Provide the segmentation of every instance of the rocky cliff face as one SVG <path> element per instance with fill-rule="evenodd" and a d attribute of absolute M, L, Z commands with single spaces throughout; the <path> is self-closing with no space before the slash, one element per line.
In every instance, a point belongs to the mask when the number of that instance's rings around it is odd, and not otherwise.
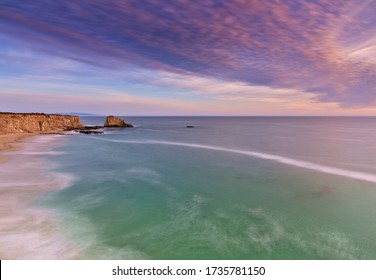
<path fill-rule="evenodd" d="M 133 125 L 125 123 L 124 119 L 118 117 L 112 116 L 108 116 L 105 121 L 104 126 L 105 127 L 133 127 Z"/>
<path fill-rule="evenodd" d="M 34 133 L 52 131 L 60 131 L 83 127 L 78 116 L 60 115 L 51 114 L 33 113 L 0 113 L 0 134 L 13 133 Z"/>

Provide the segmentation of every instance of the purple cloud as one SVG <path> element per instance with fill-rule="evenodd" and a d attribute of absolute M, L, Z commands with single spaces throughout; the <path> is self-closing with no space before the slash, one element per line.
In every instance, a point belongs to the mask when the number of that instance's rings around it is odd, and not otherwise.
<path fill-rule="evenodd" d="M 145 68 L 200 75 L 225 80 L 279 88 L 286 88 L 315 93 L 317 100 L 324 102 L 334 102 L 346 107 L 376 105 L 376 64 L 367 57 L 353 56 L 354 50 L 366 52 L 368 36 L 376 36 L 376 21 L 373 16 L 376 11 L 376 1 L 364 1 L 356 7 L 354 1 L 267 1 L 218 1 L 213 0 L 195 1 L 183 0 L 171 1 L 99 1 L 1 1 L 0 6 L 0 28 L 5 36 L 35 50 L 103 67 L 116 69 L 134 64 Z"/>

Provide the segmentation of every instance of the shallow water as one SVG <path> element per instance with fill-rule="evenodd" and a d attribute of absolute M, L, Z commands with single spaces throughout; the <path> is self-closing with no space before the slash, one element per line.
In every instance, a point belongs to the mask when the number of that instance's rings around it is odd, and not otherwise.
<path fill-rule="evenodd" d="M 51 212 L 57 220 L 60 232 L 83 258 L 104 259 L 376 259 L 376 212 L 374 208 L 376 197 L 376 118 L 211 117 L 133 117 L 126 120 L 137 127 L 130 129 L 106 129 L 104 135 L 68 135 L 60 145 L 44 154 L 43 158 L 54 164 L 53 172 L 74 178 L 65 188 L 46 191 L 34 201 L 34 206 Z M 87 124 L 103 124 L 103 117 L 81 118 Z M 22 156 L 38 156 L 29 151 Z M 194 124 L 194 129 L 185 127 Z"/>
<path fill-rule="evenodd" d="M 62 153 L 51 151 L 54 145 L 58 145 L 62 141 L 61 137 L 55 136 L 47 136 L 43 137 L 33 137 L 23 141 L 24 149 L 14 152 L 9 152 L 13 156 L 1 166 L 0 171 L 0 259 L 60 259 L 75 258 L 78 256 L 78 252 L 65 237 L 62 233 L 56 220 L 53 211 L 48 209 L 39 207 L 35 203 L 35 199 L 49 191 L 54 191 L 69 186 L 73 180 L 69 174 L 58 173 L 51 171 L 54 167 L 53 163 L 45 159 L 46 155 L 51 156 Z"/>

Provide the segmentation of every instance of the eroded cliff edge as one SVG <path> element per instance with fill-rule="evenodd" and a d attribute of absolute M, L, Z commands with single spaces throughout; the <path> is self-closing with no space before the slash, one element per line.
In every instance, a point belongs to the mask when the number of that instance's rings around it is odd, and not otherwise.
<path fill-rule="evenodd" d="M 35 113 L 0 113 L 0 134 L 17 133 L 35 133 L 57 131 L 61 131 L 81 128 L 84 127 L 80 120 L 78 116 L 64 115 L 51 114 Z"/>

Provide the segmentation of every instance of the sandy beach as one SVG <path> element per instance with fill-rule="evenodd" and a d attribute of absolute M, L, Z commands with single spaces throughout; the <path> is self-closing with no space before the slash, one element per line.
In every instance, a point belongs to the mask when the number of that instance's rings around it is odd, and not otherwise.
<path fill-rule="evenodd" d="M 2 152 L 8 151 L 6 152 L 14 151 L 20 149 L 22 144 L 19 142 L 21 141 L 27 137 L 35 136 L 35 134 L 25 133 L 19 133 L 15 134 L 0 134 L 0 164 L 7 160 L 8 156 L 2 154 Z"/>
<path fill-rule="evenodd" d="M 63 133 L 63 131 L 59 130 L 51 130 L 53 131 L 48 131 L 41 133 L 14 133 L 0 134 L 0 164 L 6 161 L 9 157 L 9 155 L 6 155 L 2 153 L 5 152 L 9 152 L 16 151 L 20 149 L 22 149 L 23 146 L 22 141 L 26 139 L 26 138 L 35 137 L 39 135 L 59 134 L 59 135 Z"/>

